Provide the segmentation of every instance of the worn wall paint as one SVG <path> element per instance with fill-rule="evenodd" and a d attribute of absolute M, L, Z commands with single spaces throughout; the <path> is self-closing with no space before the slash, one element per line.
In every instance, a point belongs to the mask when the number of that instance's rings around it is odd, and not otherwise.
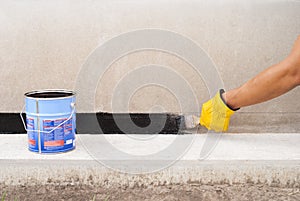
<path fill-rule="evenodd" d="M 0 95 L 1 99 L 0 112 L 17 112 L 21 110 L 23 103 L 23 95 L 26 91 L 48 88 L 60 88 L 73 89 L 80 69 L 91 52 L 97 47 L 113 37 L 129 31 L 148 28 L 165 29 L 184 35 L 199 44 L 208 54 L 216 65 L 226 89 L 237 87 L 267 67 L 278 62 L 287 55 L 293 42 L 300 33 L 300 2 L 289 0 L 263 1 L 252 1 L 248 0 L 238 1 L 199 1 L 169 0 L 157 1 L 144 0 L 82 1 L 15 1 L 0 1 Z M 203 81 L 194 75 L 193 69 L 185 62 L 173 55 L 155 51 L 144 51 L 127 55 L 114 63 L 99 82 L 95 97 L 88 97 L 87 101 L 95 101 L 95 111 L 112 111 L 111 104 L 112 90 L 127 72 L 142 65 L 151 64 L 163 65 L 171 67 L 188 80 L 195 91 L 201 103 L 208 99 L 209 95 Z M 148 86 L 139 90 L 133 95 L 128 107 L 121 111 L 143 112 L 156 111 L 180 112 L 179 104 L 171 93 L 163 88 L 152 86 Z M 298 87 L 289 93 L 272 101 L 243 109 L 244 112 L 300 112 L 300 91 Z M 155 106 L 160 105 L 165 109 Z"/>

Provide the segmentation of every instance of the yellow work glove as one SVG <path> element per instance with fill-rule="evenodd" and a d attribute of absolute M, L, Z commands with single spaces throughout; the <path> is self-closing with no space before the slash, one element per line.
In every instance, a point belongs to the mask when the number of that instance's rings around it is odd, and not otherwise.
<path fill-rule="evenodd" d="M 227 131 L 228 129 L 229 124 L 231 115 L 234 114 L 235 111 L 239 109 L 233 109 L 228 106 L 225 102 L 222 97 L 222 94 L 225 92 L 222 88 L 214 97 L 202 105 L 202 110 L 200 120 L 200 124 L 210 130 L 213 130 L 217 132 Z"/>

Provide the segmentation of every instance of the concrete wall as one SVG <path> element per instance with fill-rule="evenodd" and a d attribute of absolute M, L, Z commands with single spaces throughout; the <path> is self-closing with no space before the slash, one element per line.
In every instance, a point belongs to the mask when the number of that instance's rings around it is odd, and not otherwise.
<path fill-rule="evenodd" d="M 19 112 L 23 104 L 23 94 L 28 91 L 48 88 L 57 88 L 74 89 L 76 78 L 82 66 L 91 52 L 106 41 L 122 33 L 140 29 L 151 28 L 169 30 L 185 36 L 196 42 L 209 56 L 215 64 L 227 90 L 236 87 L 267 67 L 280 61 L 288 54 L 293 42 L 300 33 L 300 2 L 293 0 L 255 1 L 245 0 L 228 1 L 182 0 L 113 0 L 89 1 L 83 0 L 69 1 L 65 0 L 45 1 L 26 1 L 8 0 L 0 2 L 0 95 L 1 99 L 0 112 Z M 134 53 L 120 59 L 114 63 L 99 82 L 95 97 L 86 97 L 86 101 L 95 101 L 95 111 L 112 111 L 111 105 L 112 89 L 127 72 L 144 64 L 157 64 L 171 67 L 188 80 L 200 102 L 206 101 L 209 97 L 205 84 L 186 63 L 176 56 L 154 50 Z M 139 90 L 133 95 L 129 104 L 129 110 L 133 112 L 142 112 L 155 111 L 154 105 L 161 105 L 165 111 L 174 112 L 180 112 L 176 97 L 162 87 L 148 86 Z M 266 103 L 245 108 L 241 112 L 291 113 L 300 111 L 300 88 L 296 88 L 288 94 Z M 77 108 L 82 112 L 88 112 L 83 109 Z"/>

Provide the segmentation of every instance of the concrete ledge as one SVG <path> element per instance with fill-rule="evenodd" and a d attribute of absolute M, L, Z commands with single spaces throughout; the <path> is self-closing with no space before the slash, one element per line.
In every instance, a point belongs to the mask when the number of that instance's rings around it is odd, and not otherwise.
<path fill-rule="evenodd" d="M 112 161 L 104 157 L 93 157 L 83 143 L 93 142 L 100 143 L 104 146 L 103 139 L 107 139 L 131 153 L 142 154 L 148 154 L 146 150 L 136 148 L 125 139 L 130 136 L 120 135 L 90 135 L 78 136 L 77 150 L 63 154 L 41 155 L 27 151 L 26 135 L 0 135 L 0 183 L 6 185 L 26 185 L 45 184 L 68 185 L 83 184 L 106 186 L 125 186 L 129 187 L 151 185 L 160 185 L 182 183 L 215 184 L 230 183 L 264 183 L 270 185 L 296 187 L 300 187 L 300 134 L 259 134 L 255 135 L 245 134 L 226 134 L 220 135 L 220 140 L 207 158 L 199 161 L 199 155 L 203 146 L 207 145 L 207 140 L 210 134 L 205 135 L 160 135 L 148 145 L 158 150 L 168 145 L 169 141 L 174 142 L 174 138 L 184 141 L 195 136 L 193 143 L 184 155 L 176 161 L 172 161 L 172 154 L 165 158 L 157 159 L 142 157 L 136 160 L 124 159 L 112 155 Z M 136 167 L 142 173 L 151 167 L 159 166 L 167 161 L 169 165 L 152 172 L 143 174 L 130 174 L 117 172 L 115 167 L 125 170 L 129 167 Z M 139 137 L 147 137 L 143 135 Z"/>
<path fill-rule="evenodd" d="M 65 185 L 69 185 L 84 184 L 110 187 L 111 186 L 128 187 L 153 185 L 155 186 L 171 184 L 183 184 L 187 183 L 206 184 L 234 184 L 241 183 L 264 184 L 282 187 L 300 187 L 300 161 L 180 161 L 172 166 L 157 172 L 148 174 L 128 174 L 115 171 L 102 166 L 98 163 L 90 161 L 43 161 L 37 160 L 33 161 L 23 160 L 14 161 L 8 160 L 0 160 L 1 168 L 0 183 L 6 185 L 40 185 L 44 184 Z M 127 162 L 118 161 L 119 165 L 127 165 Z"/>

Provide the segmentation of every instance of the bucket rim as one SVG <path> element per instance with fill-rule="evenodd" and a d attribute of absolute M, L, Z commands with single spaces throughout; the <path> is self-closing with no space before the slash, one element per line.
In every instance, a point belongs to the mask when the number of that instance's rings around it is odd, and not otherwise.
<path fill-rule="evenodd" d="M 30 91 L 25 93 L 24 96 L 29 99 L 40 100 L 49 100 L 64 99 L 74 97 L 76 96 L 76 92 L 70 90 L 60 89 L 46 89 L 42 90 L 38 90 Z M 38 97 L 38 94 L 42 94 L 43 93 L 58 93 L 62 94 L 60 96 L 58 95 L 54 97 Z M 34 95 L 37 95 L 37 97 L 34 97 Z"/>

